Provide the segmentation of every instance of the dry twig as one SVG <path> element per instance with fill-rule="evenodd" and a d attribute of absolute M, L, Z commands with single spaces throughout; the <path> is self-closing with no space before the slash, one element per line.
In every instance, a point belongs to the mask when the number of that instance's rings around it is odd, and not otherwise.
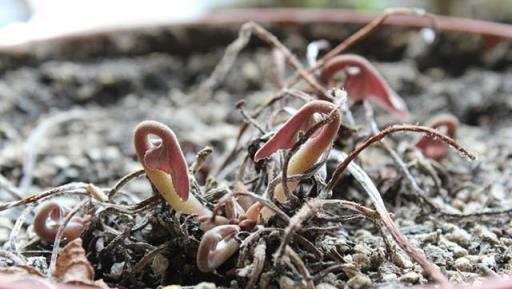
<path fill-rule="evenodd" d="M 315 65 L 308 69 L 306 73 L 310 74 L 322 67 L 329 60 L 333 57 L 345 51 L 349 48 L 369 35 L 384 23 L 387 18 L 394 15 L 414 15 L 428 18 L 431 22 L 431 26 L 437 31 L 437 23 L 434 16 L 421 9 L 415 8 L 389 8 L 384 13 L 367 24 L 355 33 L 352 34 L 347 38 L 326 54 L 320 59 L 316 61 Z M 292 87 L 299 79 L 299 75 L 295 74 L 286 84 L 285 87 Z"/>
<path fill-rule="evenodd" d="M 413 259 L 420 264 L 427 274 L 434 280 L 442 285 L 449 283 L 446 277 L 441 272 L 438 267 L 429 262 L 427 258 L 410 243 L 408 239 L 404 236 L 391 218 L 390 215 L 385 206 L 380 193 L 373 182 L 363 169 L 353 162 L 348 162 L 347 165 L 350 172 L 368 194 L 383 223 L 390 233 L 397 244 Z M 346 160 L 350 158 L 345 153 L 339 152 L 341 158 Z M 346 162 L 343 160 L 342 164 Z"/>
<path fill-rule="evenodd" d="M 85 199 L 78 204 L 71 210 L 69 212 L 63 220 L 62 224 L 59 228 L 55 237 L 55 242 L 54 240 L 53 248 L 47 275 L 48 277 L 53 276 L 55 271 L 57 258 L 60 251 L 60 243 L 62 239 L 64 232 L 65 227 L 66 227 L 74 215 L 78 213 L 86 204 L 90 202 L 90 199 Z"/>

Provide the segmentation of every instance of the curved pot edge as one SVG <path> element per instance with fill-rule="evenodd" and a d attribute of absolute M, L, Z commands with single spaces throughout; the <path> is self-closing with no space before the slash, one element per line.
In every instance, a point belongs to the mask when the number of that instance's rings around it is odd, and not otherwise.
<path fill-rule="evenodd" d="M 292 8 L 260 8 L 250 9 L 227 9 L 215 11 L 189 21 L 176 22 L 171 20 L 163 22 L 137 25 L 119 26 L 111 26 L 100 29 L 92 29 L 67 33 L 46 38 L 32 40 L 13 45 L 0 45 L 0 52 L 7 53 L 15 53 L 24 51 L 36 45 L 59 40 L 89 38 L 118 32 L 142 29 L 196 26 L 237 25 L 247 22 L 252 21 L 264 24 L 300 24 L 317 23 L 340 24 L 364 24 L 369 22 L 381 13 L 363 13 L 355 10 L 339 9 L 314 9 Z M 512 40 L 512 25 L 488 21 L 436 15 L 437 25 L 440 30 L 462 32 L 477 34 L 502 40 Z M 428 19 L 416 16 L 394 15 L 385 21 L 384 25 L 398 27 L 404 27 L 414 29 L 429 26 Z"/>

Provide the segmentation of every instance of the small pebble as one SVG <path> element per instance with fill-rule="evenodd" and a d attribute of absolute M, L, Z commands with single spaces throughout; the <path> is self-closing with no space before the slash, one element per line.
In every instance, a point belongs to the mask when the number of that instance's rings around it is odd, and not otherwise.
<path fill-rule="evenodd" d="M 195 286 L 194 285 L 194 289 L 216 289 L 216 285 L 213 283 L 206 282 L 202 282 L 200 283 Z"/>
<path fill-rule="evenodd" d="M 468 251 L 465 249 L 457 245 L 456 247 L 451 247 L 450 249 L 453 253 L 454 257 L 458 258 L 459 257 L 463 257 L 467 255 L 468 255 Z"/>
<path fill-rule="evenodd" d="M 115 263 L 111 266 L 110 273 L 110 274 L 112 277 L 117 279 L 117 278 L 121 277 L 123 271 L 125 266 L 125 262 L 117 262 L 119 263 Z"/>
<path fill-rule="evenodd" d="M 356 266 L 359 266 L 362 270 L 366 270 L 370 269 L 371 265 L 370 259 L 368 255 L 361 253 L 355 253 L 357 254 L 353 254 L 352 257 Z"/>
<path fill-rule="evenodd" d="M 484 256 L 480 256 L 480 263 L 485 266 L 489 268 L 492 268 L 496 266 L 496 263 L 495 256 L 491 255 L 482 255 Z"/>
<path fill-rule="evenodd" d="M 355 232 L 354 236 L 357 242 L 363 242 L 367 240 L 371 239 L 375 236 L 370 232 L 369 231 L 362 229 L 360 229 Z M 363 245 L 359 244 L 358 244 L 354 247 L 364 247 Z M 354 248 L 355 250 L 357 249 L 355 248 Z"/>
<path fill-rule="evenodd" d="M 473 265 L 469 259 L 465 257 L 461 257 L 457 259 L 456 259 L 454 263 L 454 266 L 457 270 L 467 272 L 472 272 L 473 270 Z"/>
<path fill-rule="evenodd" d="M 336 289 L 336 287 L 330 284 L 326 283 L 321 283 L 317 285 L 316 288 L 319 289 Z"/>
<path fill-rule="evenodd" d="M 458 227 L 455 227 L 452 232 L 446 235 L 447 239 L 456 243 L 464 247 L 468 246 L 470 243 L 471 239 L 471 235 L 466 231 Z"/>
<path fill-rule="evenodd" d="M 421 279 L 421 275 L 416 272 L 412 271 L 405 274 L 398 278 L 399 281 L 402 282 L 412 284 L 418 284 Z"/>
<path fill-rule="evenodd" d="M 393 282 L 397 280 L 398 279 L 396 274 L 392 273 L 390 273 L 388 274 L 382 275 L 383 280 L 387 282 Z"/>
<path fill-rule="evenodd" d="M 501 240 L 505 246 L 512 246 L 512 240 L 511 238 L 503 237 L 502 236 Z"/>
<path fill-rule="evenodd" d="M 279 288 L 282 289 L 296 289 L 303 288 L 302 284 L 301 282 L 297 282 L 290 278 L 286 276 L 282 276 L 279 280 Z"/>
<path fill-rule="evenodd" d="M 350 279 L 347 283 L 348 287 L 351 288 L 356 289 L 360 289 L 369 288 L 372 284 L 372 282 L 369 277 L 363 274 L 357 274 L 351 278 Z"/>
<path fill-rule="evenodd" d="M 478 226 L 480 227 L 477 227 L 475 231 L 476 231 L 478 237 L 483 241 L 487 242 L 491 244 L 499 244 L 499 242 L 498 238 L 496 234 L 490 231 L 486 228 L 482 226 Z"/>
<path fill-rule="evenodd" d="M 350 278 L 358 274 L 360 274 L 360 271 L 357 269 L 360 268 L 353 263 L 346 263 L 348 264 L 344 264 L 342 268 L 343 272 Z"/>
<path fill-rule="evenodd" d="M 393 251 L 392 254 L 392 260 L 394 264 L 400 267 L 405 269 L 412 268 L 413 266 L 413 264 L 409 257 L 402 252 L 400 251 Z"/>
<path fill-rule="evenodd" d="M 448 240 L 446 238 L 442 237 L 439 242 L 439 245 L 447 247 L 453 254 L 454 257 L 459 258 L 457 257 L 462 257 L 468 255 L 468 251 L 467 250 L 456 243 Z"/>

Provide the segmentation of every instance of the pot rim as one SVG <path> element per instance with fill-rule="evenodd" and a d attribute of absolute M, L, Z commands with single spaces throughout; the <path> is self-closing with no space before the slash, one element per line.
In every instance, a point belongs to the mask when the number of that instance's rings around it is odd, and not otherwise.
<path fill-rule="evenodd" d="M 337 24 L 366 24 L 382 13 L 378 12 L 364 12 L 346 9 L 315 9 L 293 8 L 244 8 L 240 9 L 226 9 L 213 11 L 191 20 L 158 22 L 107 26 L 100 28 L 94 28 L 62 33 L 56 35 L 29 40 L 16 44 L 0 44 L 0 52 L 13 52 L 22 51 L 39 44 L 69 39 L 80 39 L 106 35 L 117 32 L 156 28 L 172 28 L 202 26 L 238 25 L 252 21 L 263 24 L 300 25 L 316 23 Z M 481 35 L 499 40 L 512 40 L 512 25 L 489 21 L 447 16 L 435 15 L 439 31 L 445 31 L 462 32 Z M 417 29 L 430 26 L 429 20 L 418 16 L 395 15 L 386 19 L 383 25 L 387 26 Z"/>

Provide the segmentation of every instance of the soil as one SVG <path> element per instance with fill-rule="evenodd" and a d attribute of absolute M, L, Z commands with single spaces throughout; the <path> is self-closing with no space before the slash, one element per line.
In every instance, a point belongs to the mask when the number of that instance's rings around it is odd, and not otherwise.
<path fill-rule="evenodd" d="M 0 173 L 25 195 L 72 182 L 92 183 L 99 187 L 110 188 L 125 175 L 141 168 L 134 153 L 132 134 L 137 123 L 148 118 L 170 125 L 177 135 L 190 165 L 199 149 L 210 146 L 215 150 L 203 169 L 196 176 L 210 205 L 234 185 L 234 179 L 247 148 L 258 144 L 259 133 L 254 127 L 242 142 L 242 152 L 227 168 L 217 170 L 234 145 L 243 118 L 234 105 L 243 98 L 247 110 L 252 111 L 278 92 L 269 79 L 270 48 L 255 37 L 241 54 L 227 78 L 209 97 L 197 94 L 199 86 L 210 75 L 227 45 L 236 37 L 238 27 L 183 26 L 170 28 L 160 27 L 87 36 L 40 43 L 13 51 L 4 51 L 0 56 Z M 456 139 L 479 157 L 471 163 L 453 151 L 440 163 L 420 158 L 411 149 L 418 136 L 410 134 L 393 135 L 390 141 L 406 162 L 418 184 L 427 192 L 430 200 L 445 211 L 463 213 L 512 208 L 512 72 L 507 68 L 512 59 L 512 50 L 509 42 L 493 42 L 481 37 L 459 33 L 441 33 L 435 44 L 426 44 L 416 31 L 385 27 L 349 50 L 369 58 L 408 105 L 412 116 L 408 123 L 422 123 L 439 112 L 452 112 L 462 123 Z M 198 272 L 195 265 L 195 254 L 202 234 L 192 218 L 174 212 L 161 201 L 140 213 L 124 214 L 90 203 L 82 213 L 94 215 L 92 224 L 82 235 L 87 255 L 96 272 L 110 287 L 149 288 L 172 284 L 191 285 L 209 281 L 220 287 L 245 288 L 253 260 L 252 250 L 237 266 L 237 256 L 221 267 L 218 274 Z M 512 272 L 512 222 L 509 213 L 446 218 L 432 212 L 418 201 L 398 167 L 383 148 L 375 144 L 357 160 L 375 182 L 401 231 L 454 282 Z M 396 246 L 380 224 L 340 210 L 341 220 L 325 212 L 307 222 L 298 234 L 310 241 L 322 254 L 322 259 L 297 240 L 291 244 L 302 258 L 319 288 L 399 288 L 412 284 L 426 284 L 428 280 L 421 267 Z M 335 45 L 359 27 L 315 24 L 299 26 L 289 24 L 268 26 L 302 61 L 308 41 L 325 38 Z M 273 266 L 273 257 L 282 237 L 279 233 L 261 234 L 266 243 L 266 263 L 258 288 L 302 288 L 301 275 L 285 265 Z M 52 245 L 38 241 L 30 226 L 33 217 L 30 213 L 17 237 L 16 248 L 34 267 L 46 272 Z M 122 205 L 134 204 L 153 195 L 149 182 L 143 177 L 128 184 L 112 201 Z M 333 196 L 372 207 L 370 200 L 350 175 L 346 174 Z M 9 234 L 23 210 L 15 208 L 1 212 L 0 242 L 8 251 Z M 370 135 L 362 105 L 352 106 L 359 141 Z M 381 128 L 399 121 L 376 107 L 377 121 Z M 59 200 L 72 207 L 78 203 L 81 194 L 60 196 Z M 337 147 L 348 153 L 354 146 L 354 139 L 337 142 Z M 0 184 L 0 197 L 3 203 L 14 199 Z M 309 180 L 298 194 L 304 197 L 314 188 Z M 336 263 L 342 267 L 323 276 L 317 274 Z M 296 204 L 283 208 L 291 216 L 301 206 Z M 13 262 L 2 255 L 0 265 L 7 266 Z M 328 164 L 328 176 L 337 164 L 331 160 Z M 314 226 L 340 226 L 335 228 L 314 230 Z M 277 219 L 270 226 L 285 228 Z M 214 288 L 212 284 L 203 284 L 201 288 Z M 266 124 L 264 117 L 257 120 Z"/>

